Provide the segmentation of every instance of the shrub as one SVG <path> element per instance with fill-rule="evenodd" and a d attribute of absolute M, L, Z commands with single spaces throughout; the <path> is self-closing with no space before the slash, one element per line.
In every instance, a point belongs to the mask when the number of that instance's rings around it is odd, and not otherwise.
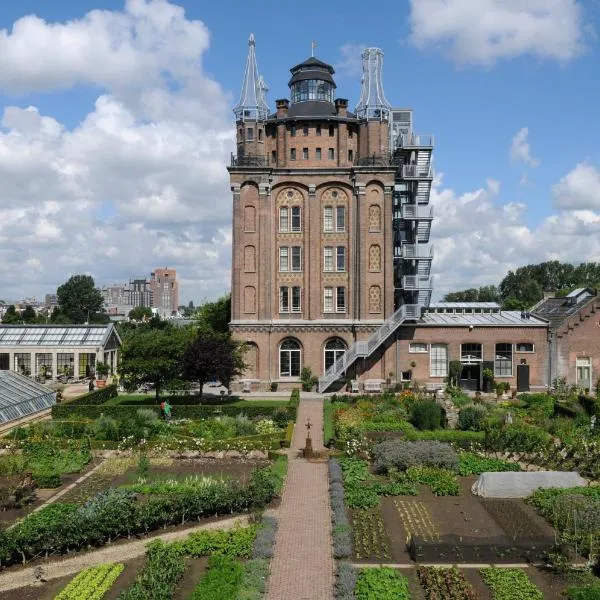
<path fill-rule="evenodd" d="M 550 435 L 545 431 L 539 428 L 525 425 L 515 424 L 500 428 L 495 427 L 486 429 L 484 442 L 485 448 L 491 451 L 501 451 L 534 452 L 539 451 L 547 447 L 550 442 Z"/>
<path fill-rule="evenodd" d="M 237 436 L 245 436 L 252 435 L 257 433 L 256 428 L 253 422 L 244 414 L 239 414 L 235 416 L 235 430 Z"/>
<path fill-rule="evenodd" d="M 260 419 L 256 424 L 256 430 L 258 434 L 268 434 L 275 433 L 279 430 L 276 425 L 272 419 Z"/>
<path fill-rule="evenodd" d="M 373 452 L 375 471 L 386 474 L 392 467 L 402 471 L 411 467 L 422 466 L 430 466 L 449 469 L 457 472 L 459 463 L 457 455 L 449 445 L 435 441 L 428 441 L 406 442 L 399 440 L 388 440 L 374 446 Z"/>
<path fill-rule="evenodd" d="M 479 431 L 483 429 L 484 421 L 487 415 L 487 411 L 485 407 L 480 405 L 475 406 L 466 406 L 459 412 L 458 427 L 461 430 L 466 430 Z"/>
<path fill-rule="evenodd" d="M 570 600 L 598 600 L 600 597 L 600 583 L 599 583 L 582 586 L 577 586 L 569 587 L 566 592 L 566 597 Z"/>
<path fill-rule="evenodd" d="M 553 415 L 555 406 L 555 398 L 549 394 L 543 393 L 527 393 L 519 395 L 519 399 L 526 404 L 526 408 L 530 415 L 534 417 L 535 419 L 540 420 L 551 417 Z"/>
<path fill-rule="evenodd" d="M 341 561 L 337 563 L 337 566 L 335 576 L 335 582 L 334 595 L 336 600 L 355 600 L 356 597 L 354 593 L 358 576 L 358 572 L 354 566 L 350 563 Z"/>
<path fill-rule="evenodd" d="M 118 422 L 112 418 L 101 414 L 92 424 L 91 427 L 94 438 L 99 440 L 116 441 L 120 439 Z"/>
<path fill-rule="evenodd" d="M 442 469 L 434 467 L 423 466 L 419 467 L 412 467 L 406 470 L 406 478 L 409 482 L 418 483 L 429 486 L 433 494 L 437 496 L 457 496 L 459 493 L 459 486 L 454 473 L 446 469 Z"/>
<path fill-rule="evenodd" d="M 56 488 L 60 487 L 62 483 L 60 474 L 56 473 L 34 473 L 32 476 L 38 488 Z"/>
<path fill-rule="evenodd" d="M 462 452 L 459 456 L 459 473 L 462 476 L 477 475 L 486 472 L 522 471 L 518 463 L 482 456 L 468 452 Z"/>
<path fill-rule="evenodd" d="M 432 430 L 439 429 L 442 425 L 442 408 L 434 402 L 428 401 L 418 401 L 412 407 L 410 417 L 410 421 L 417 429 L 424 430 Z"/>
<path fill-rule="evenodd" d="M 114 385 L 109 385 L 104 388 L 90 392 L 72 400 L 67 404 L 63 405 L 69 407 L 89 405 L 100 405 L 110 399 L 118 396 L 117 386 L 113 384 Z"/>
<path fill-rule="evenodd" d="M 484 440 L 485 435 L 483 431 L 481 432 L 453 430 L 438 430 L 436 431 L 416 431 L 407 433 L 405 439 L 412 441 L 423 440 L 433 440 L 448 443 L 457 448 L 469 450 L 474 446 L 480 445 Z"/>
<path fill-rule="evenodd" d="M 272 392 L 276 392 L 278 389 L 278 382 L 271 382 L 270 385 L 270 391 Z"/>

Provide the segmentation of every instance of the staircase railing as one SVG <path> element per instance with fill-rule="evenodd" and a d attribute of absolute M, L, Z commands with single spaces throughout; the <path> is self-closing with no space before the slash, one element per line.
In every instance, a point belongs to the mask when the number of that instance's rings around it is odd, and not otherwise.
<path fill-rule="evenodd" d="M 323 376 L 319 378 L 318 388 L 322 393 L 347 370 L 357 358 L 369 356 L 394 333 L 400 324 L 407 320 L 420 319 L 421 305 L 417 304 L 410 305 L 403 305 L 388 318 L 367 340 L 357 341 L 339 358 L 327 370 Z"/>

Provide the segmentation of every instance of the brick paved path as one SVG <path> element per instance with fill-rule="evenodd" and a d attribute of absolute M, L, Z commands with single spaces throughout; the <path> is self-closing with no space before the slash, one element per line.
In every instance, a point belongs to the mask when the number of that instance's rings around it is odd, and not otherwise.
<path fill-rule="evenodd" d="M 314 450 L 323 450 L 322 426 L 323 422 L 323 405 L 321 399 L 303 400 L 300 403 L 286 481 L 281 504 L 275 515 L 279 523 L 275 544 L 275 552 L 271 564 L 271 572 L 266 600 L 329 600 L 333 599 L 334 562 L 332 551 L 330 511 L 328 488 L 327 463 L 309 462 L 301 458 L 297 458 L 298 450 L 304 446 L 306 433 L 305 424 L 308 417 L 313 425 L 311 432 Z"/>

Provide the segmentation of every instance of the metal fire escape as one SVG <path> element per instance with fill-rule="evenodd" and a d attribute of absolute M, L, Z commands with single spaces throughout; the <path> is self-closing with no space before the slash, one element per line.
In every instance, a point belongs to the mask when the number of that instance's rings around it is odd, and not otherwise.
<path fill-rule="evenodd" d="M 323 392 L 346 372 L 358 358 L 366 358 L 372 355 L 398 328 L 403 322 L 420 320 L 423 309 L 429 305 L 432 292 L 432 285 L 430 276 L 433 250 L 429 242 L 433 212 L 429 202 L 433 173 L 432 164 L 433 136 L 416 136 L 412 130 L 412 110 L 392 110 L 384 95 L 381 76 L 383 53 L 378 48 L 368 48 L 362 53 L 363 71 L 361 96 L 355 111 L 359 119 L 388 121 L 390 130 L 389 164 L 398 165 L 393 194 L 393 212 L 395 312 L 366 340 L 355 342 L 319 379 L 318 390 Z"/>

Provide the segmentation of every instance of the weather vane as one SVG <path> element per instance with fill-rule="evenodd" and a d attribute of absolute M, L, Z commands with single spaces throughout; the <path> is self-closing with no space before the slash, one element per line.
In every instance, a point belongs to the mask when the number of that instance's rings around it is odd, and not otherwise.
<path fill-rule="evenodd" d="M 314 57 L 314 51 L 317 46 L 318 45 L 316 41 L 313 40 L 311 43 L 311 56 Z"/>

